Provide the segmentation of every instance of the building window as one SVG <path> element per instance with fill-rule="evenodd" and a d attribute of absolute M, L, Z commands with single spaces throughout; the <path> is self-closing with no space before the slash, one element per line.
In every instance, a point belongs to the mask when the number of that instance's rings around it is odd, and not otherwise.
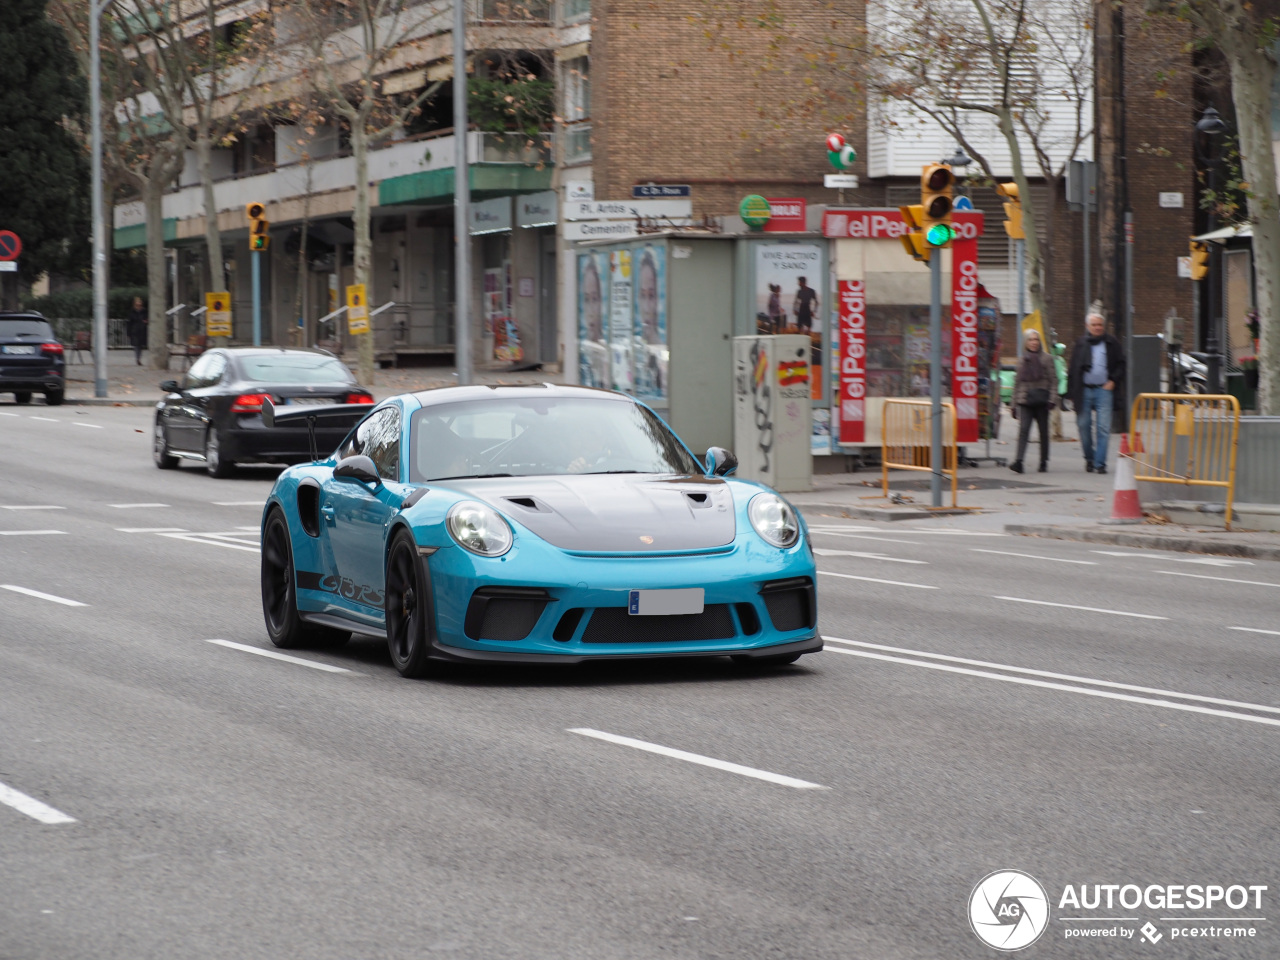
<path fill-rule="evenodd" d="M 591 5 L 590 0 L 562 0 L 561 7 L 561 17 L 564 22 L 570 22 L 588 18 L 591 11 Z"/>
<path fill-rule="evenodd" d="M 571 123 L 586 119 L 591 116 L 590 101 L 590 72 L 589 57 L 584 56 L 567 60 L 562 63 L 564 95 L 565 99 L 564 112 L 565 121 Z"/>

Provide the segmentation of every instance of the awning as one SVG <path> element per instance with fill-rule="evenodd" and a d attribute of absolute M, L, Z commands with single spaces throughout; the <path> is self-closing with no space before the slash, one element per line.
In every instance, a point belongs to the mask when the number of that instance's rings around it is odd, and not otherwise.
<path fill-rule="evenodd" d="M 1243 224 L 1224 227 L 1207 233 L 1192 237 L 1196 241 L 1208 241 L 1224 243 L 1228 240 L 1236 238 L 1252 238 L 1252 227 L 1248 224 Z"/>
<path fill-rule="evenodd" d="M 481 164 L 470 165 L 471 194 L 474 201 L 542 192 L 551 189 L 551 165 L 539 167 L 522 164 Z M 382 207 L 401 204 L 443 205 L 453 203 L 454 167 L 450 167 L 385 179 L 379 183 L 377 204 Z"/>

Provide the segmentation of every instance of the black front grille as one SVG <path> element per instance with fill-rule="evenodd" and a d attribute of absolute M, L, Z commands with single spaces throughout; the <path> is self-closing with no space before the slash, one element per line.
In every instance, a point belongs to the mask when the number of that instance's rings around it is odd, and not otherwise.
<path fill-rule="evenodd" d="M 807 576 L 766 583 L 760 591 L 770 618 L 776 631 L 785 632 L 814 627 L 816 623 L 816 610 L 815 593 L 812 582 Z"/>
<path fill-rule="evenodd" d="M 638 643 L 689 642 L 730 639 L 737 635 L 728 604 L 710 604 L 699 614 L 652 616 L 630 615 L 625 607 L 595 609 L 591 614 L 582 638 L 584 643 Z"/>
<path fill-rule="evenodd" d="M 464 629 L 467 636 L 475 640 L 516 641 L 525 639 L 533 628 L 550 598 L 546 591 L 536 588 L 481 588 L 473 594 L 466 613 Z"/>

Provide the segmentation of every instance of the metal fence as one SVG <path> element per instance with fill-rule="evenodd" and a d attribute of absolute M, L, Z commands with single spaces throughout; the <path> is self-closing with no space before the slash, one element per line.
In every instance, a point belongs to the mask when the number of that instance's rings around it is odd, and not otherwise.
<path fill-rule="evenodd" d="M 883 496 L 889 497 L 889 469 L 899 469 L 932 473 L 931 453 L 932 437 L 932 401 L 886 398 L 883 405 L 881 461 Z M 943 448 L 943 463 L 939 472 L 950 477 L 952 506 L 956 508 L 958 493 L 956 426 L 955 406 L 950 402 L 942 402 Z"/>
<path fill-rule="evenodd" d="M 75 343 L 77 333 L 91 333 L 93 326 L 93 320 L 82 318 L 53 318 L 44 318 L 50 323 L 58 340 L 68 347 Z M 108 318 L 107 323 L 107 343 L 109 349 L 128 348 L 130 345 L 127 332 L 127 319 Z"/>
<path fill-rule="evenodd" d="M 1142 394 L 1134 399 L 1131 422 L 1130 445 L 1136 481 L 1225 489 L 1225 527 L 1231 529 L 1240 420 L 1239 401 L 1231 395 Z"/>

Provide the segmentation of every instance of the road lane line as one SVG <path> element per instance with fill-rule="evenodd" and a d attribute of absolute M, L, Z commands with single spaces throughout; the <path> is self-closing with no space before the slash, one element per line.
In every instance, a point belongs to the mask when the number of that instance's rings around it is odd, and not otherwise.
<path fill-rule="evenodd" d="M 208 539 L 202 535 L 182 533 L 162 533 L 161 536 L 198 543 L 260 553 L 260 547 L 227 542 L 224 540 Z"/>
<path fill-rule="evenodd" d="M 103 429 L 103 427 L 99 425 L 80 422 L 78 421 L 72 421 L 74 425 L 81 427 L 97 429 Z"/>
<path fill-rule="evenodd" d="M 224 506 L 254 506 L 261 507 L 265 505 L 265 500 L 244 501 L 212 502 L 213 505 Z"/>
<path fill-rule="evenodd" d="M 817 574 L 831 576 L 848 579 L 922 589 L 940 589 L 936 586 L 924 585 L 862 576 L 840 573 L 829 571 L 817 570 Z"/>
<path fill-rule="evenodd" d="M 825 641 L 963 664 L 998 669 L 1035 676 L 1064 680 L 1136 692 L 1175 697 L 1193 701 L 1280 714 L 1280 708 L 1247 702 L 1183 693 L 1166 689 L 1141 686 L 1015 666 L 979 660 L 866 642 L 843 639 L 824 635 Z"/>
<path fill-rule="evenodd" d="M 22 813 L 47 825 L 54 825 L 78 822 L 64 813 L 0 782 L 0 802 Z"/>
<path fill-rule="evenodd" d="M 993 595 L 994 599 L 1069 609 L 1154 620 L 1167 620 L 1167 617 L 1139 613 L 1076 605 L 998 595 Z"/>
<path fill-rule="evenodd" d="M 585 736 L 611 743 L 697 764 L 732 773 L 798 789 L 830 789 L 819 784 L 684 751 L 588 728 L 569 728 L 567 732 Z"/>
<path fill-rule="evenodd" d="M 1230 627 L 1231 630 L 1269 635 L 1280 636 L 1280 631 L 1245 627 Z"/>
<path fill-rule="evenodd" d="M 886 537 L 882 537 L 853 533 L 840 532 L 828 530 L 819 530 L 813 531 L 811 527 L 811 532 L 815 532 L 820 534 L 853 539 L 858 539 L 890 543 L 910 545 L 923 545 L 918 542 Z"/>
<path fill-rule="evenodd" d="M 115 509 L 159 508 L 166 508 L 171 505 L 164 503 L 126 503 L 122 504 L 109 504 L 109 506 Z"/>
<path fill-rule="evenodd" d="M 186 533 L 185 528 L 161 527 L 145 527 L 143 528 L 131 527 L 129 528 L 114 528 L 117 532 L 134 533 Z"/>
<path fill-rule="evenodd" d="M 1020 553 L 979 548 L 971 548 L 971 552 L 977 552 L 1015 557 L 1044 560 L 1056 562 L 1062 562 L 1085 565 L 1098 565 L 1093 561 L 1078 560 Z"/>
<path fill-rule="evenodd" d="M 208 639 L 206 642 L 241 651 L 258 655 L 272 659 L 312 668 L 325 672 L 338 673 L 355 673 L 355 671 L 340 667 L 296 657 L 257 647 L 237 643 L 220 639 Z"/>
<path fill-rule="evenodd" d="M 6 584 L 0 584 L 0 588 L 36 598 L 42 599 L 64 605 L 76 607 L 81 607 L 88 606 L 88 604 L 49 594 L 16 585 Z"/>
<path fill-rule="evenodd" d="M 28 417 L 29 419 L 48 422 L 61 423 L 60 419 L 41 416 L 33 415 Z"/>
<path fill-rule="evenodd" d="M 15 413 L 5 412 L 0 412 L 0 415 L 11 417 L 19 417 L 20 415 Z"/>
<path fill-rule="evenodd" d="M 821 548 L 813 548 L 813 554 L 820 556 L 831 556 L 860 558 L 888 562 L 922 565 L 929 565 L 929 561 L 924 561 L 894 557 L 882 554 L 865 552 L 836 550 Z"/>
<path fill-rule="evenodd" d="M 0 508 L 8 510 L 62 510 L 67 508 L 64 506 L 56 505 L 2 505 Z"/>
<path fill-rule="evenodd" d="M 1274 587 L 1280 587 L 1278 583 L 1246 580 L 1195 574 L 1171 571 L 1155 571 L 1160 574 L 1186 577 L 1248 585 L 1254 585 Z"/>
<path fill-rule="evenodd" d="M 1265 725 L 1280 726 L 1280 718 L 1264 717 L 1154 699 L 1023 677 L 1017 677 L 937 663 L 879 654 L 870 651 L 850 650 L 837 647 L 826 647 L 830 652 L 942 671 L 1089 696 L 1154 706 L 1181 711 L 1246 721 Z"/>
<path fill-rule="evenodd" d="M 0 536 L 14 536 L 37 535 L 66 535 L 65 531 L 49 529 L 45 530 L 10 530 L 0 531 Z"/>

